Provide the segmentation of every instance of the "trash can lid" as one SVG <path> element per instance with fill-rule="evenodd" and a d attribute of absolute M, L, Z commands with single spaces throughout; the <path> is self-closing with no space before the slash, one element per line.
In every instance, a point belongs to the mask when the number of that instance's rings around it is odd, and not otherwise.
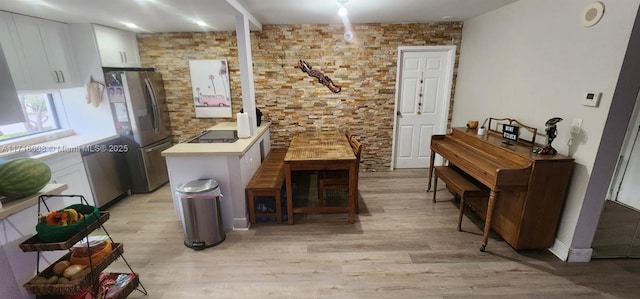
<path fill-rule="evenodd" d="M 197 180 L 193 180 L 183 184 L 177 186 L 176 191 L 184 193 L 202 193 L 214 190 L 214 189 L 218 188 L 218 184 L 216 180 L 212 179 L 199 179 Z"/>

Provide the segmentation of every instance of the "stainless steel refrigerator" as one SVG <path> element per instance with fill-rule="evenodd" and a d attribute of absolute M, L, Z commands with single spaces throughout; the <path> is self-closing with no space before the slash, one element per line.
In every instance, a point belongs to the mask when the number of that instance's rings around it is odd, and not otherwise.
<path fill-rule="evenodd" d="M 168 177 L 166 161 L 161 155 L 162 151 L 172 146 L 165 92 L 161 74 L 151 69 L 117 68 L 104 68 L 105 81 L 116 129 L 122 138 L 123 146 L 127 147 L 126 154 L 132 193 L 148 193 L 168 182 Z"/>

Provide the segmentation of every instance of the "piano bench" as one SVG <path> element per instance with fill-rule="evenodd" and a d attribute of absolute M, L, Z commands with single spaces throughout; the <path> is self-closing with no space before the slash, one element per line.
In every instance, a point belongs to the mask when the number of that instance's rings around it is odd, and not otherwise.
<path fill-rule="evenodd" d="M 433 203 L 436 203 L 437 182 L 439 178 L 445 183 L 447 187 L 455 196 L 460 198 L 460 209 L 458 223 L 458 231 L 461 231 L 461 225 L 465 204 L 465 198 L 470 197 L 476 197 L 489 198 L 489 190 L 483 189 L 470 181 L 452 167 L 444 166 L 436 166 L 434 169 L 434 186 Z"/>

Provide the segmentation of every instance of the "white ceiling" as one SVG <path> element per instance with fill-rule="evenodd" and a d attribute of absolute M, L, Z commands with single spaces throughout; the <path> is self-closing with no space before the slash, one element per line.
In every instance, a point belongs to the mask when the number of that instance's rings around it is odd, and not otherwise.
<path fill-rule="evenodd" d="M 235 9 L 224 0 L 48 0 L 1 0 L 0 6 L 2 10 L 69 23 L 95 23 L 140 32 L 229 31 L 235 31 Z M 348 0 L 345 5 L 348 10 L 348 16 L 351 24 L 368 23 L 413 23 L 447 21 L 463 21 L 496 9 L 518 0 Z M 340 24 L 343 20 L 336 14 L 339 7 L 338 0 L 229 0 L 239 3 L 260 22 L 264 25 L 271 24 Z M 133 29 L 125 27 L 124 22 L 136 24 L 139 28 Z M 209 27 L 199 27 L 194 21 L 204 21 Z"/>

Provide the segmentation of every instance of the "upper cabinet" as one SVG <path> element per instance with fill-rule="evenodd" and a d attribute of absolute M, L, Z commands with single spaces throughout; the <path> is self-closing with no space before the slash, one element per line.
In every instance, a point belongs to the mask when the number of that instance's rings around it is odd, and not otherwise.
<path fill-rule="evenodd" d="M 98 25 L 93 25 L 99 53 L 102 64 L 105 67 L 141 67 L 136 35 L 135 33 Z"/>
<path fill-rule="evenodd" d="M 7 43 L 11 51 L 7 58 L 12 60 L 9 65 L 17 90 L 57 89 L 78 86 L 77 81 L 73 56 L 69 48 L 66 24 L 20 15 L 6 14 L 0 15 L 3 20 L 4 32 L 0 37 L 3 44 Z"/>
<path fill-rule="evenodd" d="M 10 73 L 9 67 L 4 55 L 2 47 L 0 47 L 0 78 L 3 78 L 0 81 L 0 105 L 3 109 L 0 109 L 0 126 L 14 124 L 12 123 L 24 122 L 25 118 L 18 98 L 16 89 Z"/>
<path fill-rule="evenodd" d="M 11 14 L 0 11 L 0 43 L 3 49 L 4 53 L 10 72 L 10 74 L 17 89 L 22 89 L 29 84 L 28 76 L 23 66 L 25 64 L 21 46 L 20 46 L 19 42 L 14 42 L 19 40 L 16 27 Z"/>

